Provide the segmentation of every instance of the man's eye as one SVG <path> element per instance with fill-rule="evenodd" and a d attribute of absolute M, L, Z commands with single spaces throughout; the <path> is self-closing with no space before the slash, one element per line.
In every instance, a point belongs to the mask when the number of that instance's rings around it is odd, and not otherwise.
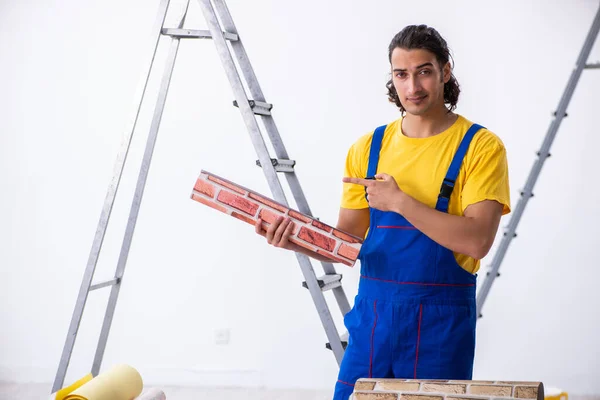
<path fill-rule="evenodd" d="M 428 70 L 423 70 L 419 72 L 424 75 L 429 75 L 430 73 L 430 71 Z"/>

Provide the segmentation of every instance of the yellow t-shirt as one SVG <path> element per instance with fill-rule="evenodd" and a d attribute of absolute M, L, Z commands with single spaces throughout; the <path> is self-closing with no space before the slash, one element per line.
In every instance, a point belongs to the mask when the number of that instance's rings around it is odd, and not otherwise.
<path fill-rule="evenodd" d="M 411 138 L 404 135 L 401 130 L 401 118 L 387 125 L 381 147 L 377 173 L 386 173 L 394 177 L 400 188 L 409 195 L 432 208 L 435 207 L 442 182 L 462 139 L 472 123 L 460 115 L 453 125 L 442 133 L 426 138 Z M 448 213 L 462 216 L 467 206 L 485 200 L 495 200 L 504 205 L 503 215 L 510 212 L 510 203 L 508 169 L 505 147 L 500 139 L 488 129 L 481 129 L 474 137 L 463 160 L 455 186 L 450 199 Z M 369 155 L 373 132 L 358 139 L 349 149 L 345 166 L 345 176 L 365 178 L 367 174 Z M 359 185 L 344 183 L 341 207 L 351 209 L 368 208 L 364 188 Z M 473 273 L 478 271 L 480 262 L 468 256 L 455 253 L 456 261 L 466 270 Z"/>

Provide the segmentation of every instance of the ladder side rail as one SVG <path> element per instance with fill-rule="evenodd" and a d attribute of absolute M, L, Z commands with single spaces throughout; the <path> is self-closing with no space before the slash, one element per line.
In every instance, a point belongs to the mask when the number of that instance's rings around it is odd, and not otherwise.
<path fill-rule="evenodd" d="M 63 388 L 64 382 L 88 296 L 99 256 L 110 218 L 131 143 L 147 88 L 158 46 L 161 35 L 161 31 L 165 20 L 170 0 L 161 0 L 159 5 L 156 19 L 152 30 L 153 46 L 152 57 L 144 75 L 145 79 L 141 91 L 135 96 L 140 100 L 136 100 L 137 108 L 131 129 L 127 130 L 115 163 L 113 177 L 109 185 L 93 241 L 72 317 L 52 388 L 53 393 Z"/>
<path fill-rule="evenodd" d="M 558 130 L 563 119 L 566 115 L 566 111 L 591 51 L 600 29 L 600 7 L 599 7 L 587 35 L 565 89 L 562 95 L 555 115 L 546 134 L 537 158 L 531 170 L 522 193 L 509 224 L 491 264 L 490 269 L 479 291 L 477 298 L 477 305 L 478 315 L 481 316 L 481 311 L 494 281 L 497 276 L 500 265 L 508 249 L 510 242 L 516 235 L 516 228 L 521 218 L 525 208 L 529 200 L 533 195 L 532 190 L 538 178 L 544 163 L 549 156 L 549 151 Z"/>
<path fill-rule="evenodd" d="M 119 283 L 112 286 L 92 367 L 92 376 L 98 376 L 104 354 L 124 274 L 139 212 L 155 146 L 172 76 L 181 38 L 172 37 L 170 47 L 165 66 L 153 117 L 140 169 L 128 220 L 116 269 L 115 276 Z M 180 19 L 179 28 L 183 27 L 190 0 L 186 0 L 185 8 Z"/>

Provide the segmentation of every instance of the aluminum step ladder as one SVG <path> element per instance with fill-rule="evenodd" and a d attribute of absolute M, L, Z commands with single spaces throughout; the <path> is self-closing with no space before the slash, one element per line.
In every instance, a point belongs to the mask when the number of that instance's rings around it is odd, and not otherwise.
<path fill-rule="evenodd" d="M 533 195 L 533 189 L 545 162 L 550 155 L 550 148 L 562 121 L 567 115 L 567 108 L 582 73 L 584 69 L 600 69 L 600 63 L 588 64 L 588 58 L 600 29 L 600 5 L 589 30 L 566 87 L 559 102 L 557 110 L 553 113 L 554 117 L 544 138 L 541 148 L 537 154 L 537 158 L 529 174 L 524 188 L 521 192 L 519 200 L 490 266 L 484 281 L 479 289 L 476 301 L 478 316 L 482 317 L 482 309 L 494 281 L 500 275 L 498 271 L 501 263 L 513 238 L 517 236 L 516 229 L 528 202 Z"/>
<path fill-rule="evenodd" d="M 183 28 L 190 0 L 187 0 L 177 27 L 164 27 L 170 0 L 161 0 L 156 21 L 152 33 L 155 39 L 153 53 L 142 90 L 137 99 L 138 106 L 131 130 L 127 131 L 115 164 L 113 177 L 108 189 L 71 320 L 52 391 L 54 393 L 63 387 L 65 378 L 88 296 L 91 291 L 106 288 L 111 290 L 91 371 L 94 377 L 99 373 L 128 257 L 148 173 L 179 45 L 181 39 L 212 39 L 233 91 L 234 105 L 239 108 L 258 157 L 257 165 L 261 166 L 275 201 L 288 205 L 278 173 L 284 174 L 299 211 L 308 215 L 312 214 L 294 169 L 295 161 L 290 159 L 280 136 L 271 112 L 272 104 L 267 104 L 239 35 L 224 0 L 198 0 L 209 30 L 192 30 Z M 92 283 L 95 270 L 135 128 L 137 123 L 160 40 L 162 36 L 170 36 L 171 42 L 138 178 L 131 206 L 114 278 L 104 282 Z M 309 291 L 317 310 L 328 340 L 326 347 L 331 349 L 339 366 L 343 356 L 347 339 L 340 337 L 324 295 L 325 291 L 331 290 L 343 316 L 351 309 L 341 283 L 342 275 L 338 274 L 331 263 L 321 262 L 324 275 L 317 278 L 309 257 L 295 253 L 305 280 L 303 284 Z M 262 119 L 266 132 L 275 152 L 275 157 L 271 157 L 258 123 L 258 118 Z M 249 89 L 249 94 L 245 90 L 242 78 Z"/>

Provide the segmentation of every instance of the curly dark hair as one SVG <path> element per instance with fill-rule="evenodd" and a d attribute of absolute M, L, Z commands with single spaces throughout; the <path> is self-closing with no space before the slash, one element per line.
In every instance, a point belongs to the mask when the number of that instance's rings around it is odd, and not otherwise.
<path fill-rule="evenodd" d="M 415 49 L 422 49 L 427 50 L 434 54 L 441 68 L 452 59 L 447 43 L 439 33 L 434 28 L 423 25 L 411 25 L 407 26 L 395 35 L 388 47 L 390 65 L 393 49 L 400 48 L 408 50 Z M 449 104 L 448 111 L 451 112 L 456 108 L 460 92 L 460 87 L 455 76 L 451 72 L 451 78 L 444 86 L 444 103 Z M 405 109 L 401 103 L 391 78 L 386 84 L 388 99 L 397 106 L 403 114 Z"/>

